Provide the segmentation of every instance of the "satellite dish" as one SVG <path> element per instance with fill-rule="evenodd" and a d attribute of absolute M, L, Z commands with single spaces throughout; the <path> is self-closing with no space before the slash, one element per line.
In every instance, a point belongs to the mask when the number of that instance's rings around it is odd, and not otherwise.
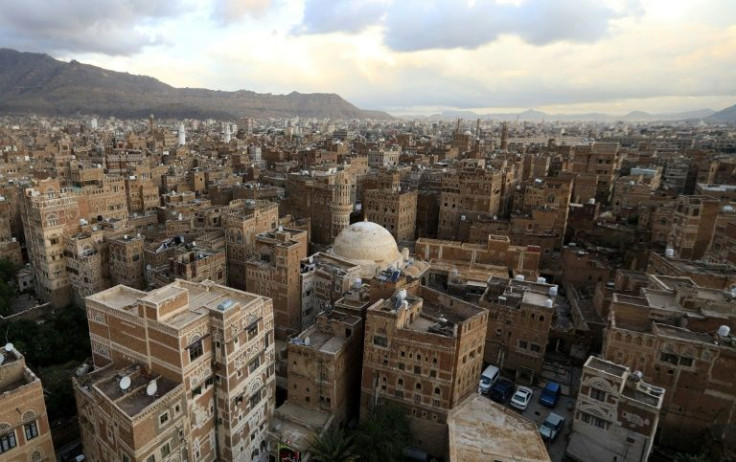
<path fill-rule="evenodd" d="M 7 343 L 4 348 L 6 352 L 12 352 L 14 349 L 14 345 L 11 343 Z"/>
<path fill-rule="evenodd" d="M 124 376 L 120 381 L 119 385 L 121 389 L 121 390 L 125 391 L 129 388 L 131 384 L 131 380 L 129 376 Z"/>
<path fill-rule="evenodd" d="M 151 380 L 148 385 L 146 391 L 146 392 L 148 396 L 154 396 L 157 390 L 157 385 L 156 380 Z"/>
<path fill-rule="evenodd" d="M 721 325 L 718 330 L 717 332 L 720 337 L 728 337 L 730 333 L 730 327 L 726 325 Z"/>
<path fill-rule="evenodd" d="M 4 363 L 5 357 L 5 356 L 0 354 L 0 365 Z"/>

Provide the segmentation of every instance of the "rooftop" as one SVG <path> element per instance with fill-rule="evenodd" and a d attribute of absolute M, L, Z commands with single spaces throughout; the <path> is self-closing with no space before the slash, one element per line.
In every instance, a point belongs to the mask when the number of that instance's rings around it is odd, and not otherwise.
<path fill-rule="evenodd" d="M 549 462 L 550 458 L 535 424 L 509 409 L 476 394 L 473 394 L 452 411 L 448 417 L 449 437 L 449 461 L 454 462 L 484 462 L 492 460 L 510 460 L 522 462 Z"/>
<path fill-rule="evenodd" d="M 628 371 L 628 368 L 609 361 L 604 360 L 591 356 L 586 362 L 585 366 L 613 375 L 620 378 L 623 378 L 625 373 Z"/>

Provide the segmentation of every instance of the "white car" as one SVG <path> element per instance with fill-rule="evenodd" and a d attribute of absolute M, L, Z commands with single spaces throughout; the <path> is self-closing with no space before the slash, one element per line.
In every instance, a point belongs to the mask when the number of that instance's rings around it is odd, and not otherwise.
<path fill-rule="evenodd" d="M 533 396 L 533 390 L 527 387 L 519 386 L 516 390 L 510 401 L 511 406 L 520 410 L 526 410 Z"/>

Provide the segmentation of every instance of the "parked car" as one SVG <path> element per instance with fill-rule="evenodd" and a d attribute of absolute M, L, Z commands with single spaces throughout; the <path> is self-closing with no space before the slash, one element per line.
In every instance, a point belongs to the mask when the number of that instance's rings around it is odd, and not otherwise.
<path fill-rule="evenodd" d="M 558 400 L 561 393 L 561 384 L 554 382 L 548 382 L 542 391 L 539 400 L 541 404 L 551 408 L 554 408 Z"/>
<path fill-rule="evenodd" d="M 510 406 L 511 406 L 522 411 L 526 410 L 533 396 L 533 391 L 531 388 L 523 386 L 519 386 L 516 390 L 510 401 Z"/>
<path fill-rule="evenodd" d="M 488 365 L 484 370 L 481 375 L 479 386 L 479 392 L 484 394 L 489 392 L 491 388 L 496 382 L 500 375 L 500 371 L 498 367 L 492 365 Z"/>
<path fill-rule="evenodd" d="M 503 404 L 507 402 L 513 393 L 514 391 L 514 385 L 511 381 L 502 378 L 497 381 L 491 388 L 490 393 L 490 398 L 495 401 Z"/>
<path fill-rule="evenodd" d="M 564 426 L 565 418 L 553 412 L 550 412 L 546 419 L 539 427 L 539 432 L 543 439 L 543 440 L 551 442 L 555 440 L 558 435 L 562 430 Z"/>

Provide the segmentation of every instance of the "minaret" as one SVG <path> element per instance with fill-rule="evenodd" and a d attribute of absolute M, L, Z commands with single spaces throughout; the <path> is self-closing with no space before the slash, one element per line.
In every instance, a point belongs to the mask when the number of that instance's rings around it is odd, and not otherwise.
<path fill-rule="evenodd" d="M 344 229 L 350 225 L 350 215 L 353 210 L 353 205 L 351 201 L 351 182 L 349 174 L 343 171 L 341 171 L 335 174 L 334 181 L 334 188 L 331 207 L 332 215 L 332 237 L 335 238 Z"/>
<path fill-rule="evenodd" d="M 156 124 L 155 121 L 154 116 L 152 113 L 149 118 L 149 132 L 152 136 L 153 135 L 156 128 Z"/>
<path fill-rule="evenodd" d="M 185 146 L 186 142 L 186 136 L 185 127 L 183 122 L 182 121 L 179 125 L 178 132 L 178 145 L 181 146 Z"/>
<path fill-rule="evenodd" d="M 501 141 L 501 151 L 506 152 L 508 148 L 508 126 L 507 122 L 503 122 L 502 124 Z"/>

